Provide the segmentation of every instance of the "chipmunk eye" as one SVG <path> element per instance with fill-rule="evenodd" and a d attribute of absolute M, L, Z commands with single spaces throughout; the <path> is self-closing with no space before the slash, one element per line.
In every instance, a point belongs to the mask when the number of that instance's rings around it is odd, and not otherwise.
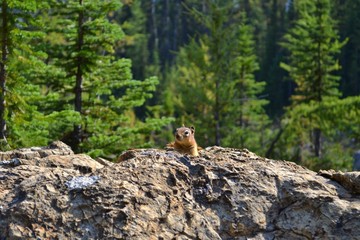
<path fill-rule="evenodd" d="M 187 137 L 190 133 L 190 132 L 186 130 L 184 133 Z"/>

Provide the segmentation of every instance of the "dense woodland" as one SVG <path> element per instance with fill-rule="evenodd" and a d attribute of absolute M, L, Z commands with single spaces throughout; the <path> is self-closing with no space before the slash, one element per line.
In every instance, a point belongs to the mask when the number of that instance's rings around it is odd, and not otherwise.
<path fill-rule="evenodd" d="M 44 145 L 51 141 L 59 139 L 67 143 L 76 151 L 112 159 L 127 148 L 162 147 L 173 138 L 173 130 L 182 124 L 195 126 L 197 142 L 202 146 L 219 145 L 224 147 L 245 148 L 265 157 L 291 160 L 314 169 L 351 169 L 353 153 L 360 148 L 360 14 L 360 0 L 123 0 L 94 1 L 90 0 L 1 0 L 0 22 L 0 138 L 2 150 L 27 146 Z"/>

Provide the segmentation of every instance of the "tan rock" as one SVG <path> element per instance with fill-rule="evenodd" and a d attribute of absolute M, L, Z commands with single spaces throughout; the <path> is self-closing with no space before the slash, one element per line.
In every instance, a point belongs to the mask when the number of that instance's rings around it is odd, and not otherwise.
<path fill-rule="evenodd" d="M 359 176 L 357 172 L 344 173 L 332 171 L 316 173 L 290 162 L 266 159 L 246 150 L 212 147 L 199 151 L 200 156 L 195 158 L 187 157 L 179 153 L 153 149 L 132 150 L 123 154 L 118 163 L 112 164 L 103 159 L 95 161 L 85 154 L 74 154 L 69 147 L 59 141 L 47 147 L 21 149 L 0 154 L 3 164 L 0 164 L 0 239 L 178 239 L 349 239 L 356 239 L 360 234 L 360 221 Z M 18 158 L 18 162 L 10 161 L 14 157 Z"/>

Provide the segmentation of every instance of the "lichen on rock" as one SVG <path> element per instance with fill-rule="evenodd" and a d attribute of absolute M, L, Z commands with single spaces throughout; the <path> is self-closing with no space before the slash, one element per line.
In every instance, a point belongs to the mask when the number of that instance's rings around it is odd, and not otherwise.
<path fill-rule="evenodd" d="M 83 189 L 96 183 L 101 178 L 98 176 L 78 176 L 80 177 L 75 177 L 65 183 L 69 190 L 82 189 Z"/>

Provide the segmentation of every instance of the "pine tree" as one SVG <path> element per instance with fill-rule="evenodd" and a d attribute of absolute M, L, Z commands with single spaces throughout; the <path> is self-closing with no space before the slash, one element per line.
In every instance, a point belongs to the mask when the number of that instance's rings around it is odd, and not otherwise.
<path fill-rule="evenodd" d="M 1 50 L 0 77 L 0 86 L 1 90 L 0 97 L 0 140 L 4 142 L 3 144 L 7 144 L 6 135 L 6 115 L 5 100 L 6 92 L 7 76 L 6 65 L 7 65 L 9 45 L 12 45 L 9 43 L 10 35 L 9 24 L 9 20 L 8 5 L 6 1 L 2 1 L 1 11 L 1 18 L 2 22 L 1 31 Z"/>
<path fill-rule="evenodd" d="M 147 21 L 142 5 L 141 1 L 135 1 L 125 4 L 120 10 L 116 11 L 110 19 L 120 24 L 125 34 L 125 36 L 120 43 L 121 45 L 117 50 L 116 55 L 121 57 L 125 57 L 131 59 L 132 63 L 132 72 L 135 78 L 140 79 L 146 78 L 146 70 L 147 66 L 151 64 L 149 60 L 150 55 L 148 47 L 148 35 L 149 35 L 146 31 L 146 25 Z"/>
<path fill-rule="evenodd" d="M 280 62 L 285 61 L 285 53 L 279 44 L 283 36 L 289 27 L 290 23 L 292 20 L 293 10 L 292 6 L 295 1 L 289 0 L 270 0 L 262 3 L 261 8 L 265 16 L 261 20 L 261 24 L 264 24 L 263 30 L 255 35 L 264 35 L 260 42 L 257 43 L 259 48 L 264 50 L 258 54 L 260 65 L 260 69 L 258 74 L 260 79 L 263 79 L 267 81 L 266 90 L 270 101 L 266 109 L 270 116 L 274 118 L 280 117 L 284 112 L 284 106 L 288 106 L 290 104 L 289 99 L 294 84 L 290 81 L 286 81 L 287 73 L 279 65 Z M 257 19 L 253 21 L 260 21 Z"/>
<path fill-rule="evenodd" d="M 244 11 L 239 21 L 238 40 L 233 46 L 234 57 L 229 68 L 232 79 L 228 88 L 228 96 L 232 96 L 228 112 L 226 114 L 226 125 L 228 129 L 225 134 L 224 145 L 229 146 L 246 147 L 258 153 L 264 153 L 265 140 L 267 136 L 265 129 L 270 122 L 265 112 L 264 107 L 268 102 L 267 100 L 258 98 L 260 94 L 264 91 L 265 86 L 265 82 L 259 82 L 255 80 L 255 71 L 260 70 L 255 53 L 255 43 L 253 39 L 253 29 L 245 22 L 247 21 Z"/>
<path fill-rule="evenodd" d="M 360 0 L 347 1 L 343 1 L 337 0 L 334 11 L 336 16 L 336 18 L 339 22 L 339 35 L 343 38 L 347 37 L 349 40 L 347 44 L 344 47 L 341 52 L 340 61 L 342 68 L 340 72 L 341 78 L 341 82 L 340 86 L 344 96 L 355 96 L 360 94 L 360 26 L 360 15 L 358 14 L 360 10 Z"/>
<path fill-rule="evenodd" d="M 290 77 L 297 85 L 295 94 L 292 97 L 292 106 L 287 111 L 291 113 L 297 105 L 310 104 L 319 105 L 327 101 L 336 101 L 339 97 L 338 85 L 340 77 L 335 75 L 334 71 L 339 70 L 340 66 L 336 58 L 345 42 L 340 42 L 338 34 L 335 28 L 335 23 L 330 14 L 331 6 L 329 0 L 322 0 L 310 1 L 304 1 L 296 2 L 296 7 L 299 17 L 293 26 L 285 36 L 285 41 L 281 44 L 290 51 L 289 64 L 282 63 L 281 65 L 285 70 L 289 72 Z M 322 128 L 315 119 L 323 117 L 315 114 L 305 121 L 310 128 L 315 156 L 319 157 L 321 153 L 321 138 Z"/>
<path fill-rule="evenodd" d="M 213 1 L 206 1 L 208 9 L 206 13 L 193 9 L 192 13 L 207 31 L 199 36 L 199 40 L 194 39 L 179 51 L 177 58 L 177 71 L 171 71 L 172 78 L 169 82 L 169 93 L 174 95 L 176 110 L 175 114 L 182 116 L 178 123 L 190 123 L 201 127 L 197 129 L 197 138 L 200 145 L 220 144 L 224 146 L 242 147 L 252 145 L 252 149 L 260 149 L 257 140 L 261 140 L 261 131 L 268 122 L 263 107 L 268 101 L 256 99 L 258 95 L 263 91 L 264 83 L 255 81 L 254 72 L 259 68 L 256 60 L 252 30 L 246 23 L 246 19 L 243 14 L 228 15 L 232 8 L 231 3 L 217 3 Z M 256 129 L 257 133 L 250 133 Z"/>
<path fill-rule="evenodd" d="M 226 106 L 226 100 L 228 80 L 226 73 L 226 70 L 228 63 L 226 54 L 232 51 L 230 49 L 231 43 L 230 43 L 232 27 L 229 25 L 230 21 L 230 10 L 232 5 L 227 2 L 220 3 L 216 1 L 210 1 L 206 1 L 207 13 L 201 12 L 195 9 L 191 11 L 195 19 L 207 29 L 208 33 L 202 36 L 204 44 L 208 48 L 208 52 L 210 59 L 207 71 L 212 73 L 212 78 L 211 83 L 207 88 L 213 95 L 211 100 L 213 129 L 215 129 L 214 144 L 216 145 L 220 145 L 222 136 L 221 137 L 222 120 L 222 111 Z"/>
<path fill-rule="evenodd" d="M 12 148 L 41 144 L 42 145 L 47 144 L 50 139 L 50 135 L 56 136 L 56 130 L 48 122 L 55 119 L 63 113 L 57 112 L 50 115 L 43 114 L 37 107 L 38 101 L 45 98 L 41 94 L 42 90 L 37 83 L 40 72 L 45 72 L 49 70 L 43 61 L 46 57 L 45 53 L 35 47 L 41 42 L 45 35 L 42 30 L 43 26 L 37 11 L 49 7 L 46 2 L 33 0 L 24 2 L 22 1 L 9 1 L 3 0 L 1 4 L 1 45 L 0 80 L 1 84 L 0 107 L 1 138 L 4 144 Z M 68 117 L 75 121 L 72 114 L 68 112 Z M 68 123 L 64 118 L 62 122 L 62 127 Z M 54 131 L 50 134 L 50 129 Z"/>
<path fill-rule="evenodd" d="M 49 16 L 50 24 L 49 35 L 55 35 L 62 38 L 62 41 L 52 42 L 49 54 L 49 62 L 59 67 L 63 66 L 66 75 L 51 84 L 53 88 L 57 88 L 62 94 L 63 110 L 72 108 L 81 115 L 81 123 L 75 124 L 74 129 L 65 140 L 72 146 L 75 151 L 83 151 L 90 152 L 94 155 L 105 155 L 118 153 L 131 146 L 142 146 L 151 139 L 143 135 L 150 135 L 151 131 L 158 130 L 170 119 L 149 119 L 144 123 L 137 121 L 132 114 L 132 109 L 142 105 L 152 94 L 158 81 L 154 76 L 142 81 L 133 80 L 131 70 L 131 62 L 127 59 L 116 59 L 114 56 L 116 43 L 125 37 L 119 25 L 109 21 L 108 14 L 119 9 L 120 5 L 119 1 L 69 1 L 55 2 Z"/>
<path fill-rule="evenodd" d="M 213 82 L 213 73 L 209 70 L 211 65 L 210 56 L 207 46 L 201 41 L 198 43 L 194 40 L 187 45 L 181 48 L 176 59 L 176 68 L 173 68 L 168 75 L 167 89 L 165 94 L 166 106 L 174 105 L 174 116 L 177 117 L 177 125 L 180 126 L 183 124 L 187 125 L 194 125 L 196 129 L 197 140 L 200 145 L 205 146 L 214 144 L 215 136 L 213 114 L 214 94 L 212 90 Z"/>

